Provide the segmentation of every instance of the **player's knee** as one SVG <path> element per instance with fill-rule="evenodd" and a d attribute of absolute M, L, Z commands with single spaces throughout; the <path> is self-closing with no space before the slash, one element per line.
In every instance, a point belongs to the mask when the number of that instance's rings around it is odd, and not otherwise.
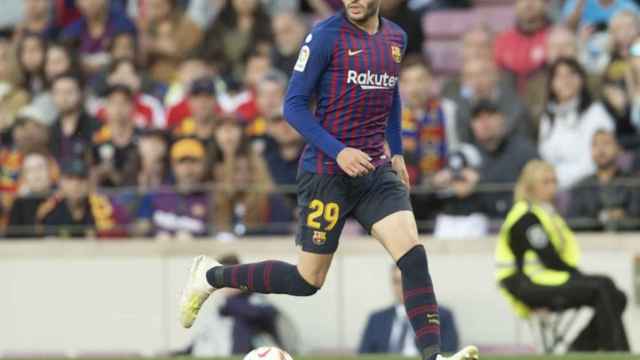
<path fill-rule="evenodd" d="M 305 279 L 299 271 L 296 271 L 296 275 L 293 280 L 291 285 L 294 287 L 296 295 L 301 296 L 311 296 L 317 293 L 323 284 L 324 278 L 321 282 L 313 281 L 311 283 Z"/>

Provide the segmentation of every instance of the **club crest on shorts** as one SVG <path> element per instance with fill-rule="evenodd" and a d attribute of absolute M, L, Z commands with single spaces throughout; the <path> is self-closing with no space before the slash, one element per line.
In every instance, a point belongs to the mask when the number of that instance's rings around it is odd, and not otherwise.
<path fill-rule="evenodd" d="M 395 62 L 399 64 L 400 63 L 402 62 L 402 51 L 400 47 L 392 44 L 391 49 L 392 56 Z"/>
<path fill-rule="evenodd" d="M 326 232 L 320 231 L 314 231 L 313 234 L 312 240 L 315 245 L 324 245 L 326 242 L 327 241 Z"/>

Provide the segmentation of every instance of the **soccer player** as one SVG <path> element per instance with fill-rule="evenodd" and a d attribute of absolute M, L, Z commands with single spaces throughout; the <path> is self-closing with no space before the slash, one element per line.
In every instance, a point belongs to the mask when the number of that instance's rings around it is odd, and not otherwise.
<path fill-rule="evenodd" d="M 285 118 L 304 136 L 308 144 L 302 156 L 298 182 L 298 204 L 301 210 L 300 226 L 296 241 L 301 248 L 297 265 L 274 261 L 223 267 L 204 255 L 194 260 L 181 302 L 181 323 L 187 328 L 192 325 L 202 304 L 215 289 L 235 288 L 254 292 L 306 296 L 314 295 L 323 284 L 338 244 L 338 240 L 347 216 L 354 216 L 387 250 L 401 270 L 405 305 L 423 360 L 443 360 L 439 346 L 440 331 L 437 305 L 424 247 L 418 243 L 417 229 L 409 198 L 409 181 L 402 154 L 400 119 L 401 105 L 397 85 L 400 66 L 406 47 L 406 34 L 395 24 L 379 16 L 380 0 L 343 0 L 343 11 L 317 25 L 307 37 L 295 65 L 284 107 Z M 452 356 L 451 360 L 474 360 L 478 358 L 478 350 L 471 345 Z M 317 103 L 314 115 L 309 108 L 313 96 Z M 389 146 L 390 154 L 385 150 L 385 139 Z"/>

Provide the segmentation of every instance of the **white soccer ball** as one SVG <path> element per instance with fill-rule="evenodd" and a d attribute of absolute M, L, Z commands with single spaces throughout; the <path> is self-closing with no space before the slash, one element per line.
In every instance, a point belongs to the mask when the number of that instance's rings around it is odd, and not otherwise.
<path fill-rule="evenodd" d="M 260 347 L 255 349 L 249 353 L 244 357 L 244 360 L 294 360 L 288 353 L 283 350 L 276 347 Z"/>

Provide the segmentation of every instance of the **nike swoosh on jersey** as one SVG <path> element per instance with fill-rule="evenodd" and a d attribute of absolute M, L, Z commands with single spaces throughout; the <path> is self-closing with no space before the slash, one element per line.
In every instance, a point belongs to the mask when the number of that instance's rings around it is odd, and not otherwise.
<path fill-rule="evenodd" d="M 354 56 L 359 54 L 363 52 L 363 50 L 362 49 L 353 51 L 349 49 L 348 52 L 348 56 Z"/>

